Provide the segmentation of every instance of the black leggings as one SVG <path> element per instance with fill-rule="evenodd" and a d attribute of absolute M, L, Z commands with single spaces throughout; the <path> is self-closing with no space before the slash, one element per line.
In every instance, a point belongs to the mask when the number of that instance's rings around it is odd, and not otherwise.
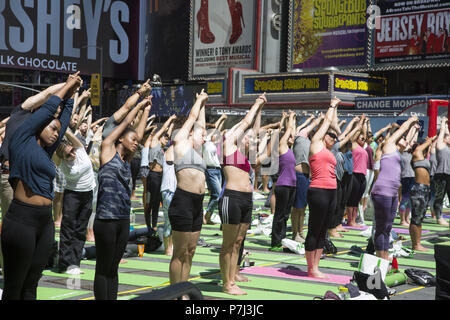
<path fill-rule="evenodd" d="M 157 227 L 158 215 L 161 199 L 161 194 L 160 190 L 162 181 L 162 173 L 157 172 L 153 171 L 149 171 L 147 178 L 147 196 L 149 196 L 149 202 L 145 212 L 145 218 L 146 224 L 148 229 L 155 228 Z"/>
<path fill-rule="evenodd" d="M 288 220 L 290 215 L 292 206 L 294 202 L 296 191 L 296 187 L 288 186 L 281 186 L 275 185 L 275 192 L 276 202 L 272 229 L 271 246 L 280 246 L 282 239 L 286 237 L 287 220 Z"/>
<path fill-rule="evenodd" d="M 335 228 L 342 223 L 343 218 L 345 213 L 346 204 L 349 196 L 351 192 L 352 184 L 352 175 L 345 173 L 344 174 L 341 181 L 337 180 L 337 194 L 336 209 L 330 220 L 330 230 Z"/>
<path fill-rule="evenodd" d="M 118 289 L 118 267 L 126 248 L 129 236 L 129 232 L 130 220 L 104 220 L 96 219 L 94 223 L 94 232 L 96 248 L 96 263 L 94 283 L 94 295 L 96 300 L 116 300 Z"/>
<path fill-rule="evenodd" d="M 136 186 L 136 181 L 137 181 L 140 169 L 141 159 L 139 158 L 134 158 L 131 160 L 130 167 L 132 175 L 132 190 L 135 190 Z"/>
<path fill-rule="evenodd" d="M 360 173 L 355 173 L 354 171 L 353 176 L 352 183 L 352 187 L 347 204 L 348 207 L 358 207 L 360 201 L 365 191 L 366 187 L 366 179 L 364 174 Z"/>
<path fill-rule="evenodd" d="M 308 232 L 305 242 L 305 251 L 313 251 L 319 249 L 323 249 L 325 237 L 330 224 L 330 220 L 336 208 L 336 189 L 327 189 L 313 188 L 309 187 L 307 195 L 307 199 L 309 207 Z"/>
<path fill-rule="evenodd" d="M 24 203 L 17 200 L 13 199 L 8 210 L 4 216 L 2 224 L 1 241 L 4 263 L 3 269 L 4 285 L 2 300 L 36 300 L 37 287 L 43 271 L 48 261 L 54 241 L 55 231 L 52 216 L 52 206 L 36 206 Z"/>

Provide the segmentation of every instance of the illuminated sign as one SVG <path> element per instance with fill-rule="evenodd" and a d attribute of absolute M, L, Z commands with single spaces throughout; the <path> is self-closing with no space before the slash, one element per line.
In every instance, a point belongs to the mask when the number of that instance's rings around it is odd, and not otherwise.
<path fill-rule="evenodd" d="M 324 92 L 329 92 L 329 74 L 304 74 L 300 75 L 265 76 L 243 76 L 243 94 L 248 95 L 261 94 L 265 92 L 269 94 L 302 94 Z"/>

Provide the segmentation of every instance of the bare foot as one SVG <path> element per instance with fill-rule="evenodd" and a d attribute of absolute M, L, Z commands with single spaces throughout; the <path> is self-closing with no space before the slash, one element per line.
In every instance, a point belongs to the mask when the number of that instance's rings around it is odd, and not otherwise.
<path fill-rule="evenodd" d="M 341 226 L 342 227 L 337 227 L 336 230 L 338 232 L 349 232 L 349 230 L 348 230 Z"/>
<path fill-rule="evenodd" d="M 440 224 L 438 225 L 449 226 L 449 223 L 443 218 L 441 218 L 437 220 L 437 223 Z"/>
<path fill-rule="evenodd" d="M 330 233 L 330 235 L 328 236 L 335 238 L 343 238 L 344 236 L 336 232 L 334 233 Z"/>
<path fill-rule="evenodd" d="M 240 274 L 236 274 L 235 279 L 236 282 L 249 282 L 250 280 L 246 277 Z"/>
<path fill-rule="evenodd" d="M 270 190 L 268 189 L 263 190 L 264 193 L 270 193 Z"/>
<path fill-rule="evenodd" d="M 120 262 L 120 264 L 123 264 L 128 262 L 124 259 L 121 259 Z"/>
<path fill-rule="evenodd" d="M 427 252 L 430 250 L 426 248 L 421 245 L 416 245 L 418 246 L 414 246 L 411 248 L 415 251 Z"/>
<path fill-rule="evenodd" d="M 56 222 L 54 223 L 55 227 L 56 228 L 60 228 L 61 226 L 61 222 Z"/>
<path fill-rule="evenodd" d="M 356 224 L 350 223 L 348 225 L 349 227 L 358 228 L 362 228 L 364 227 L 360 225 L 355 223 Z"/>
<path fill-rule="evenodd" d="M 86 240 L 88 242 L 95 242 L 95 238 L 93 236 L 91 237 L 87 237 Z"/>
<path fill-rule="evenodd" d="M 171 249 L 170 251 L 166 251 L 165 254 L 165 255 L 170 256 L 171 256 L 173 255 L 173 251 Z"/>
<path fill-rule="evenodd" d="M 228 287 L 223 286 L 223 292 L 226 293 L 233 295 L 247 295 L 247 293 L 239 288 L 237 285 L 234 284 Z"/>
<path fill-rule="evenodd" d="M 409 224 L 408 223 L 404 221 L 405 222 L 401 222 L 400 224 L 401 226 L 405 226 L 409 227 Z"/>
<path fill-rule="evenodd" d="M 328 279 L 329 277 L 325 274 L 321 272 L 318 270 L 316 271 L 308 271 L 308 276 L 311 277 L 315 278 Z"/>
<path fill-rule="evenodd" d="M 139 198 L 135 197 L 137 196 L 134 196 L 130 197 L 130 200 L 135 201 L 139 201 Z"/>

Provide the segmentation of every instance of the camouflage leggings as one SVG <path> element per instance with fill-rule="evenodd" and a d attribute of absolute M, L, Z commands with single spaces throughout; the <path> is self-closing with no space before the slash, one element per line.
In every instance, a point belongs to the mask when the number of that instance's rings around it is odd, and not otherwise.
<path fill-rule="evenodd" d="M 430 186 L 422 184 L 415 183 L 411 189 L 410 193 L 411 209 L 411 224 L 420 226 L 424 218 L 427 208 L 431 190 Z"/>
<path fill-rule="evenodd" d="M 443 203 L 443 202 L 446 192 L 450 200 L 450 175 L 444 174 L 435 174 L 432 183 L 435 193 L 435 199 L 433 204 L 433 208 L 437 219 L 441 218 Z"/>

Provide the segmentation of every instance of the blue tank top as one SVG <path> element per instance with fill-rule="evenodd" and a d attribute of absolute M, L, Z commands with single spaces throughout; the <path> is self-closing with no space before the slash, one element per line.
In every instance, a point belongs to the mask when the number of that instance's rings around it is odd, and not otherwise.
<path fill-rule="evenodd" d="M 109 219 L 120 220 L 129 219 L 131 206 L 131 189 L 130 185 L 131 181 L 131 174 L 130 163 L 122 161 L 118 153 L 113 157 L 110 161 L 99 168 L 98 175 L 98 185 L 99 183 L 98 193 L 96 215 L 96 219 Z"/>

